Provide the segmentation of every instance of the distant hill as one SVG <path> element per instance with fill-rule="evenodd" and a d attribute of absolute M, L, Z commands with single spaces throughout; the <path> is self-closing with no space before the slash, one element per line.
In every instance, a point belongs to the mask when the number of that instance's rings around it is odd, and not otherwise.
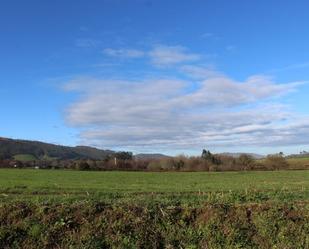
<path fill-rule="evenodd" d="M 171 157 L 163 154 L 154 153 L 152 154 L 140 153 L 142 154 L 136 154 L 134 157 L 137 159 L 156 159 L 169 158 Z"/>
<path fill-rule="evenodd" d="M 66 160 L 85 159 L 102 160 L 109 156 L 113 156 L 116 152 L 111 150 L 103 150 L 92 147 L 86 146 L 76 146 L 74 147 L 58 145 L 36 141 L 23 140 L 15 139 L 4 138 L 0 137 L 0 159 L 14 159 L 23 161 L 36 160 L 46 160 L 57 159 Z M 155 153 L 141 153 L 134 156 L 137 159 L 156 159 L 169 158 L 171 157 L 163 154 Z M 236 158 L 243 154 L 249 155 L 256 159 L 261 159 L 266 157 L 258 154 L 250 153 L 220 153 L 219 155 L 231 156 Z"/>
<path fill-rule="evenodd" d="M 226 152 L 224 153 L 220 153 L 219 155 L 231 156 L 232 157 L 237 158 L 244 154 L 247 155 L 248 155 L 255 159 L 262 159 L 266 157 L 263 155 L 252 153 L 230 153 Z"/>
<path fill-rule="evenodd" d="M 301 154 L 292 154 L 287 156 L 287 158 L 309 158 L 309 152 L 304 151 L 304 152 L 299 153 Z"/>
<path fill-rule="evenodd" d="M 64 146 L 41 142 L 37 141 L 19 140 L 4 138 L 0 138 L 0 158 L 5 159 L 9 159 L 13 158 L 17 159 L 23 159 L 27 160 L 32 159 L 42 160 L 55 159 L 89 159 L 100 160 L 104 159 L 108 156 L 113 154 L 116 152 L 109 150 L 101 150 L 96 148 L 85 146 L 78 146 L 74 147 Z"/>

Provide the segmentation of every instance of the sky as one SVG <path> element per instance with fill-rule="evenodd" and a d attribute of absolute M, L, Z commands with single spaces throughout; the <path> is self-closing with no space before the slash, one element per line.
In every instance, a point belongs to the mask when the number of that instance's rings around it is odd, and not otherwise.
<path fill-rule="evenodd" d="M 251 1 L 241 0 L 189 0 L 73 0 L 45 0 L 3 0 L 0 4 L 0 136 L 12 138 L 35 140 L 72 146 L 87 145 L 105 149 L 128 150 L 137 153 L 157 152 L 172 155 L 183 153 L 187 155 L 199 155 L 204 147 L 214 152 L 250 152 L 266 154 L 282 151 L 287 154 L 309 150 L 309 14 L 309 2 L 304 0 L 255 0 Z"/>

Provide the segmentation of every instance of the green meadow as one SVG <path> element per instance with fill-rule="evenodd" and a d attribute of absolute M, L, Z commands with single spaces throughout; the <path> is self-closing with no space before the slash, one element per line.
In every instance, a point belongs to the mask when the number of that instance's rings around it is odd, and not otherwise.
<path fill-rule="evenodd" d="M 21 169 L 0 169 L 0 200 L 24 199 L 31 200 L 58 200 L 62 201 L 71 200 L 91 200 L 118 201 L 122 199 L 133 201 L 143 199 L 169 199 L 186 201 L 195 200 L 209 200 L 209 198 L 220 198 L 223 200 L 238 201 L 238 199 L 254 201 L 259 201 L 259 196 L 263 200 L 277 198 L 300 199 L 305 200 L 309 199 L 309 171 L 261 171 L 239 172 L 135 172 L 109 171 L 105 172 L 85 171 L 45 170 Z"/>

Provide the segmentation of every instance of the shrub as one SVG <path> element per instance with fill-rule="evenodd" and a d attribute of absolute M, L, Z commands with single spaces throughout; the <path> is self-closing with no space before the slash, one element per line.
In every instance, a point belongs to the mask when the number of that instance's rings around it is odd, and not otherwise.
<path fill-rule="evenodd" d="M 265 159 L 264 163 L 267 169 L 274 170 L 283 169 L 287 169 L 289 165 L 288 161 L 283 157 L 280 155 L 270 155 Z"/>
<path fill-rule="evenodd" d="M 76 161 L 75 168 L 78 170 L 89 170 L 90 168 L 89 164 L 85 161 L 78 161 L 77 163 Z"/>
<path fill-rule="evenodd" d="M 245 154 L 243 154 L 239 156 L 240 157 L 236 159 L 236 163 L 240 168 L 242 170 L 249 170 L 253 168 L 254 162 L 254 158 L 253 160 L 252 156 Z"/>
<path fill-rule="evenodd" d="M 158 171 L 162 170 L 162 168 L 160 162 L 156 160 L 157 161 L 151 161 L 148 165 L 147 169 L 151 171 Z"/>

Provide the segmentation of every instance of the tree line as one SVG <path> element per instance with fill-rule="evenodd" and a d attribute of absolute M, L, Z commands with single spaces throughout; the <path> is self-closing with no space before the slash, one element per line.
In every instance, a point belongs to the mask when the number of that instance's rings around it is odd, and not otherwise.
<path fill-rule="evenodd" d="M 5 168 L 29 168 L 52 169 L 88 170 L 121 170 L 144 171 L 238 171 L 261 170 L 272 170 L 295 169 L 309 169 L 309 165 L 303 164 L 294 164 L 287 160 L 282 154 L 270 155 L 263 159 L 258 160 L 247 154 L 243 154 L 236 158 L 231 156 L 213 154 L 207 150 L 203 150 L 200 156 L 186 156 L 182 155 L 174 157 L 169 157 L 157 159 L 136 159 L 131 152 L 117 152 L 112 156 L 108 156 L 103 160 L 84 159 L 72 160 L 59 160 L 61 159 L 47 160 L 21 161 L 9 159 L 4 159 L 0 160 L 0 167 Z"/>

